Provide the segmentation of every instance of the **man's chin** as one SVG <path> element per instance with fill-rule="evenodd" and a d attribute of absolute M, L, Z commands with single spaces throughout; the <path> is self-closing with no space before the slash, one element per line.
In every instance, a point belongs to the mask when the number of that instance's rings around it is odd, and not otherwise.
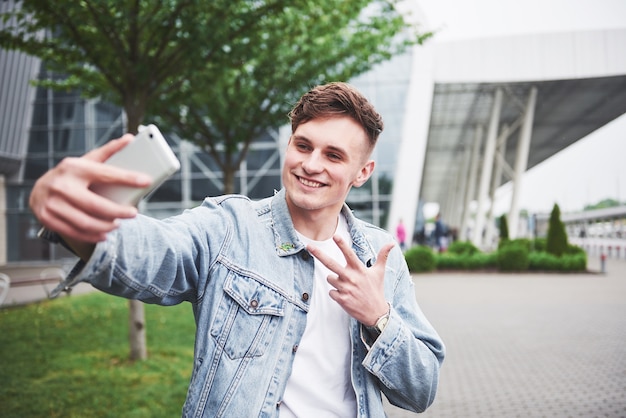
<path fill-rule="evenodd" d="M 319 209 L 322 205 L 319 199 L 305 192 L 301 192 L 297 193 L 289 194 L 287 199 L 291 206 L 300 210 L 314 210 Z"/>

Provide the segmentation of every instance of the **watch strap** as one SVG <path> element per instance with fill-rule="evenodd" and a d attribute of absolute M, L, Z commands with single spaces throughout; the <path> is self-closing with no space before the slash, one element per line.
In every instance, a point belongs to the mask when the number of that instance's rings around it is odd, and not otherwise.
<path fill-rule="evenodd" d="M 390 313 L 390 304 L 386 313 L 379 317 L 373 326 L 366 326 L 366 329 L 372 334 L 376 336 L 380 335 L 386 326 L 389 319 Z"/>

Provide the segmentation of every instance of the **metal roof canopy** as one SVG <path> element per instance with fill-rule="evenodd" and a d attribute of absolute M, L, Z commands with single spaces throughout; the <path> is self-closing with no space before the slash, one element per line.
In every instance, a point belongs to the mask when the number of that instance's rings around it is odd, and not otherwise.
<path fill-rule="evenodd" d="M 511 126 L 523 116 L 524 107 L 531 88 L 535 86 L 538 90 L 527 170 L 532 168 L 626 112 L 626 75 L 595 78 L 528 82 L 470 83 L 439 83 L 435 84 L 422 181 L 420 192 L 421 199 L 426 202 L 445 202 L 448 194 L 454 192 L 453 188 L 460 171 L 464 166 L 462 162 L 466 148 L 473 145 L 476 125 L 488 126 L 496 89 L 501 88 L 504 93 L 499 125 L 499 131 L 505 123 Z M 505 159 L 509 166 L 514 166 L 520 125 L 512 131 L 507 142 Z M 510 180 L 505 174 L 499 186 Z"/>

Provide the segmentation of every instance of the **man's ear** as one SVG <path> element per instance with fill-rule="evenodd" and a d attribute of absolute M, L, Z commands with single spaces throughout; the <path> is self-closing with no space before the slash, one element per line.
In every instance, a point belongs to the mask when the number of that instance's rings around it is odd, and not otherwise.
<path fill-rule="evenodd" d="M 363 185 L 371 176 L 373 172 L 375 167 L 375 162 L 372 160 L 368 160 L 365 164 L 361 169 L 355 180 L 353 181 L 352 185 L 355 187 L 359 187 Z"/>

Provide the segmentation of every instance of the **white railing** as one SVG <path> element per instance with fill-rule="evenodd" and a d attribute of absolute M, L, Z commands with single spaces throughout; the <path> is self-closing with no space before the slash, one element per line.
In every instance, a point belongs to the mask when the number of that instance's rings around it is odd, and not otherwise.
<path fill-rule="evenodd" d="M 609 258 L 619 258 L 626 259 L 626 239 L 612 238 L 594 238 L 596 237 L 576 238 L 571 237 L 567 240 L 572 244 L 579 246 L 585 250 L 590 255 L 603 255 Z"/>

